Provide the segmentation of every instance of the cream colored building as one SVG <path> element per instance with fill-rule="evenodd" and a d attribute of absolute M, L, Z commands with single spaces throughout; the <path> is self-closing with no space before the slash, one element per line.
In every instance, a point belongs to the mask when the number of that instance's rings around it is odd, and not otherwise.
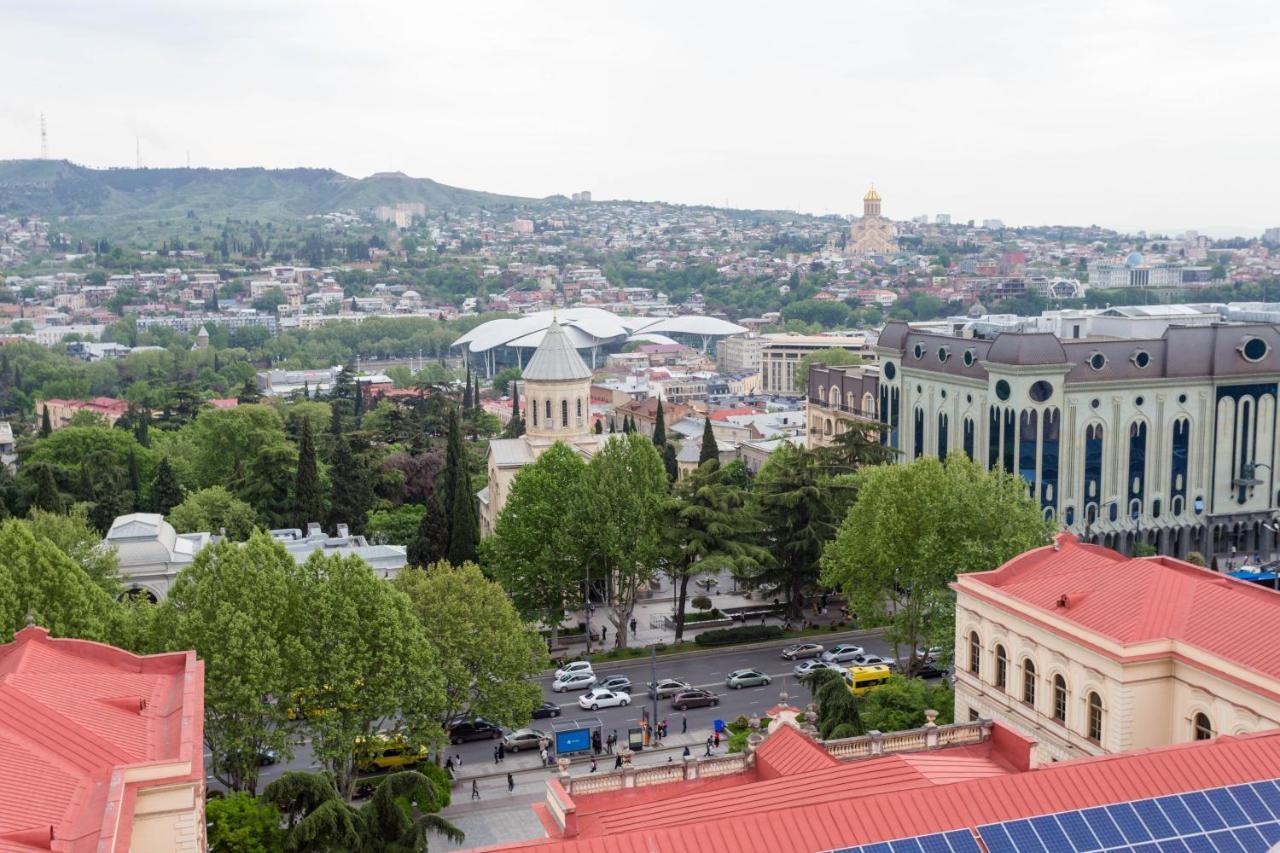
<path fill-rule="evenodd" d="M 1021 554 L 995 571 L 961 575 L 956 582 L 955 719 L 993 718 L 1038 741 L 1038 760 L 1044 762 L 1169 745 L 1227 734 L 1254 732 L 1280 726 L 1280 593 L 1168 557 L 1130 558 L 1062 532 L 1052 545 Z"/>
<path fill-rule="evenodd" d="M 760 352 L 761 392 L 765 394 L 793 396 L 799 394 L 795 381 L 795 370 L 804 356 L 815 351 L 837 348 L 861 353 L 868 352 L 870 343 L 865 335 L 820 335 L 768 334 L 763 337 L 764 343 Z"/>
<path fill-rule="evenodd" d="M 850 226 L 848 238 L 845 249 L 845 254 L 859 256 L 896 253 L 898 249 L 896 241 L 896 228 L 891 221 L 881 216 L 881 196 L 872 186 L 864 197 L 864 215 Z"/>
<path fill-rule="evenodd" d="M 489 445 L 487 487 L 478 493 L 481 535 L 491 535 L 510 491 L 511 483 L 519 469 L 532 463 L 555 442 L 563 442 L 589 459 L 608 438 L 607 434 L 597 435 L 592 431 L 591 404 L 591 372 L 558 322 L 554 318 L 522 373 L 522 390 L 525 407 L 525 435 L 514 439 L 495 439 Z"/>

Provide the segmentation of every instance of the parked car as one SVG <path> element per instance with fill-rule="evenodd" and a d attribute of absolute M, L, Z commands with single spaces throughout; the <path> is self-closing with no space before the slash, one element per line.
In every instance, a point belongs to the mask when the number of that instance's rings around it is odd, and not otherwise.
<path fill-rule="evenodd" d="M 855 666 L 886 666 L 893 670 L 897 670 L 898 664 L 896 660 L 873 654 L 864 654 L 855 658 L 850 662 Z"/>
<path fill-rule="evenodd" d="M 566 673 L 551 684 L 553 692 L 561 692 L 588 689 L 594 686 L 597 680 L 593 673 L 589 672 Z"/>
<path fill-rule="evenodd" d="M 726 679 L 726 686 L 732 689 L 740 689 L 746 687 L 762 686 L 770 684 L 771 680 L 770 676 L 754 669 L 741 669 L 731 672 Z"/>
<path fill-rule="evenodd" d="M 360 772 L 368 773 L 412 767 L 428 759 L 429 752 L 426 746 L 411 747 L 399 733 L 380 732 L 367 741 L 363 738 L 357 738 L 353 758 L 356 769 Z"/>
<path fill-rule="evenodd" d="M 650 696 L 655 698 L 662 699 L 668 698 L 677 694 L 683 691 L 691 689 L 690 683 L 670 678 L 665 679 L 660 679 L 655 686 L 654 682 L 647 682 L 647 689 Z"/>
<path fill-rule="evenodd" d="M 798 678 L 802 680 L 818 670 L 826 670 L 843 671 L 843 667 L 838 664 L 825 661 L 820 660 L 808 660 L 800 663 L 793 667 L 793 674 Z"/>
<path fill-rule="evenodd" d="M 556 670 L 555 675 L 556 679 L 562 678 L 565 674 L 572 673 L 584 673 L 594 675 L 591 662 L 579 660 L 568 663 Z"/>
<path fill-rule="evenodd" d="M 812 658 L 820 656 L 826 649 L 823 645 L 815 643 L 798 643 L 787 647 L 781 653 L 782 658 L 788 660 L 796 660 L 804 658 Z"/>
<path fill-rule="evenodd" d="M 821 655 L 821 659 L 825 661 L 837 663 L 847 663 L 853 661 L 854 658 L 865 654 L 865 650 L 860 646 L 849 644 L 837 644 Z"/>
<path fill-rule="evenodd" d="M 930 679 L 947 677 L 950 673 L 950 668 L 941 661 L 936 659 L 926 658 L 918 667 L 915 674 L 918 678 Z"/>
<path fill-rule="evenodd" d="M 539 750 L 543 742 L 550 742 L 550 736 L 542 731 L 530 728 L 522 728 L 511 733 L 504 737 L 503 742 L 505 750 L 511 752 L 518 752 L 525 749 Z"/>
<path fill-rule="evenodd" d="M 596 687 L 617 691 L 629 692 L 632 687 L 632 682 L 628 677 L 620 675 L 605 677 L 597 682 Z"/>
<path fill-rule="evenodd" d="M 551 702 L 543 702 L 532 712 L 532 719 L 551 718 L 557 717 L 561 715 L 561 710 L 558 704 Z"/>
<path fill-rule="evenodd" d="M 502 731 L 501 727 L 480 717 L 467 719 L 463 718 L 454 720 L 449 727 L 448 733 L 451 744 L 459 744 L 469 741 L 485 739 L 496 739 L 502 737 Z"/>
<path fill-rule="evenodd" d="M 719 696 L 704 690 L 695 688 L 676 693 L 672 698 L 672 704 L 675 709 L 683 711 L 691 707 L 719 706 Z"/>
<path fill-rule="evenodd" d="M 630 701 L 630 696 L 627 692 L 613 691 L 597 687 L 579 697 L 578 704 L 582 709 L 597 710 L 602 707 L 608 707 L 627 706 Z"/>

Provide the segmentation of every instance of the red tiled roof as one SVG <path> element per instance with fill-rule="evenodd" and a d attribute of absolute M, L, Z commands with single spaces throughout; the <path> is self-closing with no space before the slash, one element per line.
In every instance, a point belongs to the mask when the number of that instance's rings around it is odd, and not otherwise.
<path fill-rule="evenodd" d="M 994 571 L 962 575 L 955 587 L 976 594 L 999 592 L 993 599 L 1010 598 L 1031 606 L 1048 616 L 1072 622 L 1097 635 L 1127 645 L 1163 640 L 1180 641 L 1205 652 L 1280 679 L 1280 600 L 1277 592 L 1168 557 L 1130 558 L 1108 549 L 1082 543 L 1065 532 L 1057 537 L 1054 545 L 1025 552 Z"/>
<path fill-rule="evenodd" d="M 769 776 L 786 776 L 838 766 L 840 762 L 814 741 L 789 725 L 781 726 L 761 744 L 756 754 L 757 765 L 762 775 Z"/>
<path fill-rule="evenodd" d="M 123 781 L 122 768 L 150 764 L 177 765 L 186 773 L 159 781 L 200 780 L 203 776 L 203 665 L 189 652 L 142 656 L 90 641 L 51 638 L 43 628 L 30 627 L 16 633 L 14 641 L 0 646 L 0 853 L 48 850 L 51 836 L 60 852 L 113 850 L 131 834 L 132 812 L 126 801 L 140 783 Z"/>
<path fill-rule="evenodd" d="M 763 782 L 687 797 L 675 793 L 665 802 L 647 805 L 648 821 L 637 811 L 608 835 L 530 840 L 486 849 L 500 850 L 532 849 L 568 853 L 791 853 L 805 853 L 952 830 L 1036 815 L 1271 778 L 1280 776 L 1280 730 L 1250 735 L 1231 736 L 1151 750 L 1063 762 L 1021 773 L 1006 773 L 932 784 L 885 787 L 892 779 L 870 767 L 857 773 L 865 778 L 826 779 L 821 799 L 774 798 Z M 884 761 L 875 759 L 845 764 L 846 771 Z M 928 763 L 928 754 L 892 757 L 902 759 Z M 737 806 L 726 815 L 725 804 Z"/>
<path fill-rule="evenodd" d="M 709 413 L 708 416 L 712 421 L 721 420 L 725 420 L 732 416 L 755 415 L 761 414 L 760 410 L 751 408 L 732 408 L 730 409 L 716 410 Z"/>

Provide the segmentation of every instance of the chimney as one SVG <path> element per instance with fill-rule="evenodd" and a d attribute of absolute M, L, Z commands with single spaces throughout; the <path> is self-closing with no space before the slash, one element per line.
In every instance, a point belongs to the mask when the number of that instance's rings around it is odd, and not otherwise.
<path fill-rule="evenodd" d="M 342 538 L 346 538 L 348 535 L 349 526 L 346 523 L 336 525 L 336 533 L 337 537 Z"/>
<path fill-rule="evenodd" d="M 308 522 L 307 524 L 306 533 L 308 538 L 318 535 L 321 535 L 322 532 L 320 523 L 315 522 Z"/>

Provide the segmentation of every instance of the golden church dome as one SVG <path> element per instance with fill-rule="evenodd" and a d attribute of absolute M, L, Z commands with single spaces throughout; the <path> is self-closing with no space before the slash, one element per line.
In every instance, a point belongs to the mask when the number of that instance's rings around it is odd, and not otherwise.
<path fill-rule="evenodd" d="M 882 201 L 880 194 L 875 189 L 873 185 L 864 196 L 864 202 L 875 201 Z"/>

